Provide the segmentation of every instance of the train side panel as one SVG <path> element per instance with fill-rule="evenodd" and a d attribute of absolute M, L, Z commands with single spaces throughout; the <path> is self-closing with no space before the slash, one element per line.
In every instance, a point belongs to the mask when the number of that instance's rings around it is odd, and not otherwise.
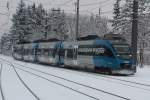
<path fill-rule="evenodd" d="M 94 41 L 82 41 L 78 42 L 65 42 L 63 43 L 64 47 L 64 51 L 65 49 L 64 54 L 65 52 L 64 56 L 65 54 L 64 59 L 64 65 L 67 65 L 65 66 L 81 69 L 90 69 L 94 70 L 94 64 L 92 58 L 92 56 L 83 55 L 78 53 L 79 50 L 81 50 L 80 45 L 87 45 L 91 44 L 92 46 L 93 42 Z"/>
<path fill-rule="evenodd" d="M 23 56 L 23 60 L 26 61 L 33 62 L 34 61 L 34 57 L 33 52 L 34 52 L 32 46 L 32 44 L 30 43 L 28 44 L 24 44 L 23 52 L 24 50 Z"/>
<path fill-rule="evenodd" d="M 39 43 L 39 46 L 37 50 L 37 56 L 38 62 L 44 63 L 48 63 L 46 64 L 51 63 L 55 63 L 56 62 L 54 56 L 53 55 L 54 51 L 53 53 L 54 49 L 55 43 L 51 43 L 47 42 L 49 43 Z"/>

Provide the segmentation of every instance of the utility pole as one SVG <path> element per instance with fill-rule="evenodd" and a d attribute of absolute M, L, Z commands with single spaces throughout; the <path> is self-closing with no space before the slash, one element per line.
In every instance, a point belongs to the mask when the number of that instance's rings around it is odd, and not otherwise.
<path fill-rule="evenodd" d="M 134 65 L 133 68 L 135 71 L 136 72 L 137 58 L 137 43 L 138 29 L 138 9 L 139 5 L 138 4 L 138 0 L 134 0 L 133 3 L 133 13 L 132 26 L 132 41 L 131 39 L 132 43 L 131 41 L 132 51 L 132 60 L 134 61 Z"/>
<path fill-rule="evenodd" d="M 45 36 L 44 34 L 45 39 L 47 39 L 48 31 L 48 15 L 46 11 L 45 22 Z"/>
<path fill-rule="evenodd" d="M 101 15 L 101 8 L 99 8 L 99 15 Z"/>
<path fill-rule="evenodd" d="M 79 0 L 77 0 L 77 8 L 76 21 L 76 41 L 78 39 L 79 31 Z"/>

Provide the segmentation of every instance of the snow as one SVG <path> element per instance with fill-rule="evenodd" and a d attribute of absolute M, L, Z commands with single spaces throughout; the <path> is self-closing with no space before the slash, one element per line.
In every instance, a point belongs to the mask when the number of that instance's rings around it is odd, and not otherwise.
<path fill-rule="evenodd" d="M 20 82 L 11 66 L 9 66 L 5 64 L 3 66 L 2 81 L 2 83 L 4 95 L 6 100 L 22 100 L 22 98 L 26 98 L 26 100 L 35 100 L 33 96 L 27 91 L 25 87 L 24 88 L 21 82 Z M 1 100 L 1 97 L 0 99 Z"/>
<path fill-rule="evenodd" d="M 42 65 L 24 62 L 19 61 L 15 60 L 11 57 L 0 55 L 0 59 L 1 58 L 5 59 L 11 62 L 15 65 L 16 69 L 20 76 L 23 80 L 38 97 L 42 100 L 91 100 L 95 100 L 94 99 L 79 93 L 70 89 L 69 88 L 71 88 L 78 91 L 82 93 L 89 94 L 87 95 L 92 96 L 100 100 L 124 100 L 124 99 L 116 97 L 115 96 L 98 91 L 70 82 L 61 79 L 56 77 L 29 69 L 22 66 L 16 65 L 15 63 L 19 64 L 32 68 L 37 69 L 46 73 L 52 74 L 60 77 L 86 85 L 111 93 L 127 98 L 131 100 L 149 100 L 150 96 L 150 87 L 146 86 L 142 86 L 137 84 L 126 82 L 121 81 L 116 79 L 119 79 L 150 85 L 150 66 L 145 66 L 142 69 L 138 68 L 136 74 L 132 76 L 111 76 L 98 74 L 94 73 L 84 72 L 66 69 L 47 66 L 46 65 Z M 6 62 L 2 61 L 3 66 L 2 79 L 2 85 L 4 93 L 6 100 L 36 100 L 20 81 L 17 76 L 12 67 L 12 66 L 8 65 Z M 41 76 L 41 77 L 38 77 L 30 74 L 24 71 L 28 71 L 38 75 Z M 64 87 L 54 83 L 55 82 L 56 82 L 65 86 L 67 87 Z M 47 80 L 40 78 L 43 77 L 47 79 Z M 18 69 L 16 68 L 20 68 L 24 70 L 22 70 Z M 0 95 L 0 100 L 1 100 L 1 96 Z M 115 78 L 115 81 L 114 79 L 110 78 Z"/>

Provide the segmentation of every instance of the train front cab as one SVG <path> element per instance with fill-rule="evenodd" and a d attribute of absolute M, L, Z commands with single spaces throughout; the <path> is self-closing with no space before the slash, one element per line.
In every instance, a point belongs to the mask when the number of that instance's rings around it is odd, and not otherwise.
<path fill-rule="evenodd" d="M 117 47 L 112 46 L 111 42 L 107 40 L 103 40 L 97 39 L 94 44 L 95 45 L 99 46 L 98 49 L 99 49 L 97 54 L 99 55 L 94 55 L 93 58 L 95 66 L 96 71 L 100 70 L 101 72 L 105 72 L 105 71 L 110 73 L 111 74 L 127 75 L 131 75 L 135 73 L 135 71 L 133 69 L 133 60 L 132 62 L 130 55 L 131 57 L 130 51 L 123 53 L 124 55 L 125 53 L 124 58 L 126 55 L 126 59 L 122 58 L 123 55 L 122 54 L 121 55 L 122 51 L 118 52 L 119 51 L 117 50 L 121 48 L 115 48 Z M 127 48 L 122 48 L 120 49 L 122 50 L 126 49 L 126 51 L 129 47 Z M 123 44 L 119 45 L 122 46 L 122 45 Z M 128 56 L 128 60 L 127 58 Z"/>
<path fill-rule="evenodd" d="M 96 41 L 95 39 L 94 45 L 95 45 L 97 50 L 95 54 L 94 52 L 93 59 L 93 60 L 95 67 L 95 71 L 98 72 L 109 72 L 107 73 L 112 74 L 113 69 L 114 70 L 119 69 L 119 64 L 117 60 L 114 51 L 113 53 L 113 49 L 110 43 L 108 42 L 110 41 L 97 39 Z"/>
<path fill-rule="evenodd" d="M 113 73 L 127 75 L 133 75 L 136 71 L 135 67 L 137 67 L 133 65 L 135 65 L 133 60 L 132 59 L 131 50 L 129 45 L 127 44 L 113 44 L 114 50 L 115 54 L 116 52 L 116 57 L 117 61 L 119 64 L 119 69 L 113 71 Z"/>

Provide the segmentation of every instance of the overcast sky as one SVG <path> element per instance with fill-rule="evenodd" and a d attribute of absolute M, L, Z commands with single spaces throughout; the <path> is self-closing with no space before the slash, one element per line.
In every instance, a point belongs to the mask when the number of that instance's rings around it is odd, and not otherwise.
<path fill-rule="evenodd" d="M 94 14 L 98 14 L 99 10 L 100 7 L 101 9 L 102 15 L 108 17 L 108 18 L 112 18 L 113 5 L 115 0 L 80 0 L 80 14 L 89 14 L 87 15 Z M 4 0 L 0 0 L 0 22 L 1 20 L 0 25 L 0 37 L 4 32 L 8 32 L 10 29 L 11 24 L 11 20 L 10 20 L 13 13 L 15 13 L 17 7 L 20 0 Z M 43 4 L 45 9 L 58 8 L 60 8 L 64 10 L 65 12 L 70 13 L 75 13 L 75 2 L 78 0 L 23 0 L 27 3 L 25 4 L 32 4 L 34 2 L 37 4 L 41 3 Z M 7 2 L 7 1 L 9 2 L 10 8 L 9 13 L 7 8 L 7 6 L 6 8 Z M 10 16 L 6 16 L 1 14 L 10 14 Z"/>

